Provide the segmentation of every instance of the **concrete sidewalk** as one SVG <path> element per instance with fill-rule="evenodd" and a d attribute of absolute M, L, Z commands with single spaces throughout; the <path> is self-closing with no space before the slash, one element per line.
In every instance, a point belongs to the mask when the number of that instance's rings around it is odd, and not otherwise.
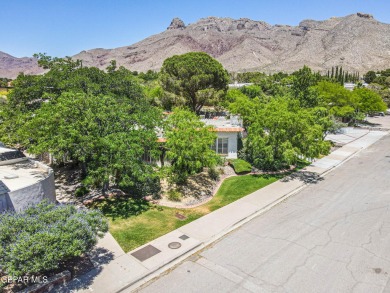
<path fill-rule="evenodd" d="M 354 130 L 341 138 L 345 145 L 329 155 L 315 162 L 301 171 L 265 187 L 222 208 L 146 244 L 126 254 L 109 233 L 100 241 L 97 248 L 91 256 L 95 269 L 78 279 L 72 280 L 66 288 L 55 288 L 55 292 L 119 292 L 123 291 L 129 292 L 172 267 L 187 257 L 205 247 L 246 222 L 259 215 L 311 183 L 321 180 L 321 175 L 325 174 L 344 162 L 361 150 L 370 146 L 384 136 L 388 132 L 359 130 Z"/>

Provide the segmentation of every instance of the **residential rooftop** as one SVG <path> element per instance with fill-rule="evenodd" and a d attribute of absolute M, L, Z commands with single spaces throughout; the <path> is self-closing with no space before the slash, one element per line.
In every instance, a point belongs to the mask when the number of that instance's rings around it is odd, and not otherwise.
<path fill-rule="evenodd" d="M 36 162 L 29 160 L 21 151 L 4 147 L 0 147 L 0 183 L 1 189 L 8 189 L 8 191 L 11 191 L 23 188 L 32 185 L 37 182 L 47 177 L 48 171 L 40 164 Z"/>
<path fill-rule="evenodd" d="M 12 191 L 16 190 L 32 185 L 41 180 L 45 179 L 48 175 L 48 171 L 44 169 L 37 163 L 29 160 L 26 160 L 21 162 L 8 165 L 4 165 L 0 166 L 0 180 L 9 190 L 7 191 Z"/>

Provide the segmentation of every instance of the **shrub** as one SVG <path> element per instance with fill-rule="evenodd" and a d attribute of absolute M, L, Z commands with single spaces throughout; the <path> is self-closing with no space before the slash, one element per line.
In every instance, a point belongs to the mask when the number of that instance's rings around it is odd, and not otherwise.
<path fill-rule="evenodd" d="M 337 134 L 342 133 L 342 128 L 349 126 L 345 123 L 341 123 L 343 122 L 339 121 L 333 117 L 331 117 L 331 123 L 328 129 L 328 132 L 333 134 Z"/>
<path fill-rule="evenodd" d="M 208 174 L 211 179 L 215 181 L 217 181 L 219 179 L 220 173 L 216 168 L 209 168 L 208 170 Z"/>
<path fill-rule="evenodd" d="M 43 202 L 27 209 L 23 213 L 7 212 L 0 215 L 0 268 L 6 273 L 11 276 L 18 277 L 28 274 L 34 274 L 44 272 L 58 268 L 61 263 L 70 259 L 81 255 L 91 250 L 97 241 L 97 236 L 101 237 L 108 229 L 108 224 L 106 220 L 99 211 L 91 211 L 78 209 L 74 206 L 70 205 L 56 205 Z"/>
<path fill-rule="evenodd" d="M 88 192 L 89 194 L 89 190 L 88 188 L 84 186 L 82 186 L 78 187 L 75 191 L 75 196 L 77 197 L 81 197 L 87 194 Z"/>
<path fill-rule="evenodd" d="M 251 172 L 252 169 L 251 164 L 244 160 L 240 159 L 234 159 L 236 160 L 231 160 L 230 163 L 232 166 L 236 174 L 240 174 L 247 173 Z"/>
<path fill-rule="evenodd" d="M 180 192 L 176 190 L 172 189 L 168 191 L 168 198 L 169 200 L 178 202 L 181 201 L 182 196 Z"/>

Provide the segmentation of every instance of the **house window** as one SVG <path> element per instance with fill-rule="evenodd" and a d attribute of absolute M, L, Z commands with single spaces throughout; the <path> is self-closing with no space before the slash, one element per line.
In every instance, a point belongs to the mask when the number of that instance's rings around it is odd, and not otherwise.
<path fill-rule="evenodd" d="M 150 152 L 151 151 L 146 150 L 145 151 L 142 157 L 142 160 L 147 163 L 152 164 L 154 161 Z"/>
<path fill-rule="evenodd" d="M 219 138 L 216 140 L 216 144 L 213 147 L 217 154 L 226 155 L 228 154 L 228 138 Z"/>

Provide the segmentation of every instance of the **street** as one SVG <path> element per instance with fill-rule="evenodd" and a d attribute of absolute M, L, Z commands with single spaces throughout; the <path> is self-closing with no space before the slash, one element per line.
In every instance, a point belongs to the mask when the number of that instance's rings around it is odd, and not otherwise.
<path fill-rule="evenodd" d="M 304 292 L 390 292 L 389 276 L 390 272 L 390 136 L 388 135 L 327 175 L 317 183 L 313 184 L 236 230 L 202 251 L 192 256 L 164 275 L 142 287 L 138 292 Z"/>

